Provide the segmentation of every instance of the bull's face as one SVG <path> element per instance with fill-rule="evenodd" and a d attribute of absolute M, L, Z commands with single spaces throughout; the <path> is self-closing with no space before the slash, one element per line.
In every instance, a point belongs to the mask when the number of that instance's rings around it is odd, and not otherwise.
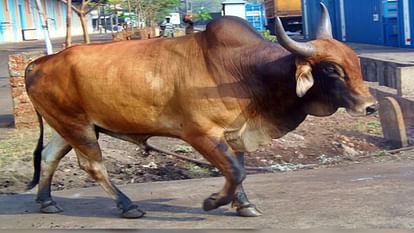
<path fill-rule="evenodd" d="M 306 58 L 299 58 L 303 66 L 309 66 L 314 80 L 314 84 L 311 90 L 309 88 L 310 101 L 311 103 L 308 109 L 310 114 L 319 115 L 325 115 L 333 113 L 339 107 L 345 107 L 348 113 L 354 116 L 361 116 L 370 114 L 375 112 L 377 108 L 376 100 L 373 98 L 363 80 L 361 70 L 359 59 L 353 50 L 344 44 L 332 39 L 320 39 L 312 42 L 318 52 L 313 56 Z M 311 104 L 315 102 L 318 104 Z"/>
<path fill-rule="evenodd" d="M 321 16 L 321 21 L 317 35 L 317 39 L 313 41 L 305 43 L 296 42 L 287 37 L 281 25 L 277 23 L 277 34 L 280 44 L 288 50 L 297 55 L 296 62 L 296 94 L 300 97 L 306 99 L 307 106 L 305 106 L 306 110 L 309 114 L 322 116 L 332 114 L 340 107 L 345 107 L 350 115 L 355 116 L 361 116 L 370 114 L 375 112 L 377 108 L 377 103 L 370 93 L 362 78 L 362 74 L 359 59 L 355 52 L 350 48 L 344 44 L 332 38 L 331 27 L 328 13 L 325 6 L 321 4 L 322 13 Z"/>

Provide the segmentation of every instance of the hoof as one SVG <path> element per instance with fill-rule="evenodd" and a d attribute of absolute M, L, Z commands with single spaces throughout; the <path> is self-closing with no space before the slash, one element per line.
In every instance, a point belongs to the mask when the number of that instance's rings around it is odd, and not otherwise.
<path fill-rule="evenodd" d="M 145 212 L 139 209 L 136 205 L 133 205 L 130 207 L 122 213 L 122 216 L 123 218 L 134 219 L 143 217 L 145 214 Z"/>
<path fill-rule="evenodd" d="M 53 201 L 50 201 L 42 203 L 40 210 L 43 213 L 58 213 L 63 211 L 63 208 L 62 208 Z"/>
<path fill-rule="evenodd" d="M 202 206 L 204 211 L 209 211 L 217 208 L 224 205 L 229 204 L 232 200 L 232 198 L 230 197 L 225 197 L 217 198 L 218 196 L 218 194 L 212 194 L 209 198 L 205 199 Z"/>
<path fill-rule="evenodd" d="M 202 205 L 204 211 L 209 211 L 217 208 L 219 206 L 216 206 L 216 200 L 211 197 L 210 197 L 206 199 L 205 199 L 203 203 L 203 207 Z"/>
<path fill-rule="evenodd" d="M 253 205 L 247 205 L 249 206 L 241 207 L 237 208 L 237 212 L 240 216 L 245 217 L 257 217 L 262 215 L 262 211 L 261 211 L 258 209 Z"/>

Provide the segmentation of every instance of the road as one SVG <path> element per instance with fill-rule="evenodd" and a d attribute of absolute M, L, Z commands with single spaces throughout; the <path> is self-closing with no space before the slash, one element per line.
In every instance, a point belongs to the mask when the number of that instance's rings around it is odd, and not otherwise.
<path fill-rule="evenodd" d="M 24 52 L 44 50 L 44 41 L 38 40 L 40 41 L 29 41 L 25 42 L 15 43 L 0 44 L 0 128 L 10 128 L 14 126 L 13 111 L 13 107 L 10 90 L 8 67 L 8 56 L 12 54 Z M 94 42 L 108 41 L 111 40 L 111 34 L 91 34 L 91 40 Z M 53 47 L 55 51 L 63 46 L 64 42 L 64 38 L 52 39 Z M 81 43 L 82 37 L 76 35 L 73 39 L 73 43 Z"/>
<path fill-rule="evenodd" d="M 119 187 L 124 191 L 147 213 L 145 218 L 130 220 L 120 218 L 114 204 L 99 187 L 54 192 L 57 201 L 66 211 L 53 215 L 39 214 L 34 194 L 6 195 L 0 196 L 0 228 L 14 229 L 27 228 L 129 228 L 151 229 L 192 228 L 206 228 L 210 229 L 231 228 L 267 229 L 272 228 L 294 229 L 303 228 L 404 228 L 414 228 L 414 161 L 390 161 L 385 163 L 361 164 L 343 167 L 306 170 L 284 173 L 264 174 L 248 176 L 245 185 L 251 201 L 264 211 L 264 215 L 256 218 L 246 218 L 235 216 L 234 211 L 227 206 L 211 212 L 201 211 L 201 202 L 208 194 L 219 190 L 223 182 L 222 177 L 179 181 L 144 183 Z"/>

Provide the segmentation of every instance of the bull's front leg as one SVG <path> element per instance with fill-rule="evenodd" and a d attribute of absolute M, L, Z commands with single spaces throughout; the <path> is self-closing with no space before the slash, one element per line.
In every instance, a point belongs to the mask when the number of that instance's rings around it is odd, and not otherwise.
<path fill-rule="evenodd" d="M 229 146 L 223 139 L 215 139 L 212 137 L 204 136 L 202 137 L 192 137 L 188 142 L 195 148 L 211 163 L 220 170 L 220 171 L 225 177 L 226 181 L 222 190 L 218 193 L 214 193 L 203 202 L 203 210 L 208 211 L 219 207 L 228 204 L 233 201 L 238 204 L 246 204 L 245 200 L 247 200 L 243 191 L 239 188 L 246 175 L 243 165 Z M 241 190 L 240 192 L 236 192 L 237 190 Z"/>

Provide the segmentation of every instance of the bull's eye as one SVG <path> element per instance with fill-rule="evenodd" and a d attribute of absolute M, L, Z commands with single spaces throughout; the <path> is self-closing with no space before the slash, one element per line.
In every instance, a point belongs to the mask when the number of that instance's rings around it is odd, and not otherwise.
<path fill-rule="evenodd" d="M 323 71 L 328 77 L 337 78 L 345 79 L 345 74 L 341 67 L 337 66 L 339 65 L 331 64 L 327 64 L 323 67 Z"/>
<path fill-rule="evenodd" d="M 335 67 L 331 66 L 329 66 L 324 69 L 327 74 L 337 73 Z"/>

